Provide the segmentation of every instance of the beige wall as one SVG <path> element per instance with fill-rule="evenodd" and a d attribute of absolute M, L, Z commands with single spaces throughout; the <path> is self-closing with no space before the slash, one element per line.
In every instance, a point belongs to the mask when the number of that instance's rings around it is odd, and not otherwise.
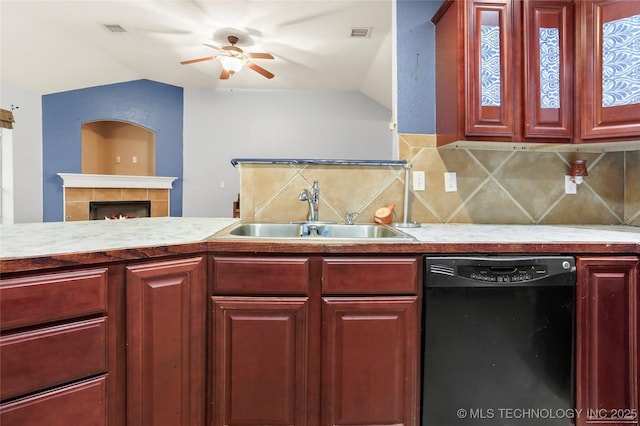
<path fill-rule="evenodd" d="M 82 173 L 145 176 L 155 176 L 155 134 L 149 130 L 133 124 L 116 121 L 99 121 L 82 124 Z"/>
<path fill-rule="evenodd" d="M 640 151 L 595 153 L 516 151 L 485 151 L 465 149 L 436 149 L 433 135 L 399 135 L 399 158 L 407 160 L 417 170 L 426 171 L 426 191 L 410 192 L 410 220 L 425 223 L 498 223 L 521 224 L 627 224 L 640 226 Z M 371 222 L 374 210 L 382 206 L 396 204 L 396 221 L 402 221 L 404 171 L 403 167 L 264 164 L 245 164 L 241 166 L 241 219 L 253 221 L 286 221 L 306 219 L 307 203 L 298 200 L 298 194 L 318 178 L 321 191 L 319 220 L 343 222 L 346 212 L 359 212 L 356 222 Z M 564 190 L 564 175 L 568 174 L 570 160 L 578 158 L 587 160 L 589 175 L 578 188 L 576 195 L 565 195 Z M 444 191 L 444 171 L 457 172 L 458 191 L 450 193 Z"/>

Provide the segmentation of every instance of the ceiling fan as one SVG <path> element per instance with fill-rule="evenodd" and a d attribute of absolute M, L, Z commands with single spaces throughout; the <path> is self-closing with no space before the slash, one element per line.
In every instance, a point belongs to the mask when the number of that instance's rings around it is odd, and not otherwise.
<path fill-rule="evenodd" d="M 274 78 L 274 74 L 270 72 L 258 65 L 248 59 L 274 59 L 273 55 L 266 53 L 255 53 L 245 52 L 235 45 L 238 41 L 238 37 L 232 35 L 227 38 L 230 44 L 221 48 L 210 44 L 203 44 L 220 52 L 215 56 L 211 56 L 188 60 L 180 62 L 183 65 L 210 60 L 219 59 L 223 67 L 220 75 L 220 79 L 227 79 L 233 74 L 240 70 L 245 65 L 268 79 Z"/>

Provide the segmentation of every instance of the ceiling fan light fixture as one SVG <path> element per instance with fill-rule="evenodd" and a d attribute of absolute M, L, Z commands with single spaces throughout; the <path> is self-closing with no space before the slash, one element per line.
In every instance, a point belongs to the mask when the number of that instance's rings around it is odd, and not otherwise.
<path fill-rule="evenodd" d="M 238 40 L 236 36 L 228 36 L 229 45 L 221 48 L 210 44 L 203 44 L 206 46 L 219 51 L 219 55 L 199 58 L 184 61 L 180 61 L 183 65 L 212 60 L 216 59 L 219 60 L 223 68 L 220 74 L 220 79 L 225 80 L 240 70 L 246 65 L 247 67 L 268 79 L 275 77 L 274 74 L 255 63 L 250 61 L 249 58 L 256 59 L 275 59 L 272 54 L 264 52 L 252 52 L 246 53 L 240 48 L 235 46 Z"/>
<path fill-rule="evenodd" d="M 233 56 L 221 56 L 220 61 L 222 64 L 223 68 L 232 74 L 240 71 L 246 62 L 246 59 L 239 56 L 231 55 Z"/>

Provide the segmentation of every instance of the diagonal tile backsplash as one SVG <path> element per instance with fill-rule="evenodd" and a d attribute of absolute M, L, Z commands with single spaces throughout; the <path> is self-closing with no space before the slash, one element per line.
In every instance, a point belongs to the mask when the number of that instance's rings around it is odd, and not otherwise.
<path fill-rule="evenodd" d="M 625 213 L 624 215 L 626 224 L 640 226 L 640 151 L 635 151 L 631 152 L 626 152 L 625 165 Z"/>
<path fill-rule="evenodd" d="M 485 151 L 465 149 L 436 149 L 434 137 L 430 135 L 400 135 L 400 157 L 412 162 L 414 170 L 426 170 L 427 182 L 432 182 L 430 195 L 418 191 L 414 195 L 416 201 L 412 205 L 413 220 L 424 222 L 430 221 L 423 211 L 438 212 L 454 210 L 453 214 L 438 214 L 439 222 L 546 224 L 626 224 L 637 225 L 640 221 L 640 174 L 640 156 L 638 151 L 593 153 L 575 152 L 507 151 Z M 568 174 L 571 160 L 579 158 L 587 160 L 589 176 L 579 185 L 576 195 L 564 194 L 564 175 Z M 458 198 L 444 192 L 443 171 L 456 172 L 458 179 Z M 478 164 L 484 173 L 478 172 Z"/>
<path fill-rule="evenodd" d="M 409 202 L 409 220 L 424 223 L 498 223 L 521 224 L 626 224 L 640 226 L 640 151 L 591 153 L 575 152 L 506 151 L 487 151 L 467 149 L 435 149 L 435 135 L 403 135 L 399 136 L 399 158 L 411 162 L 413 171 L 424 170 L 426 175 L 426 191 L 410 191 Z M 318 179 L 321 192 L 319 220 L 343 222 L 347 212 L 359 212 L 355 222 L 372 222 L 374 210 L 395 203 L 395 222 L 403 220 L 404 168 L 397 166 L 362 166 L 279 164 L 256 164 L 246 163 L 241 165 L 241 218 L 245 220 L 275 222 L 306 219 L 307 203 L 298 200 L 298 194 Z M 571 159 L 586 159 L 589 174 L 573 196 L 564 193 L 564 175 L 568 174 Z M 444 172 L 456 172 L 458 192 L 444 192 Z"/>
<path fill-rule="evenodd" d="M 274 222 L 307 220 L 308 204 L 299 200 L 298 196 L 303 189 L 309 189 L 315 180 L 319 180 L 320 194 L 319 221 L 343 222 L 347 212 L 358 212 L 357 222 L 371 222 L 375 210 L 380 207 L 395 204 L 401 207 L 403 196 L 404 169 L 400 167 L 359 165 L 354 166 L 299 164 L 267 164 L 243 163 L 239 166 L 241 171 L 241 216 L 243 220 Z"/>

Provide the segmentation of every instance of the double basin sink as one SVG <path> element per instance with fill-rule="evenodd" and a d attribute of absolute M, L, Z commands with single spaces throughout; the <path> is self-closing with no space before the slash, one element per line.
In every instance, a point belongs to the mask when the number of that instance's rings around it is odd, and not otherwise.
<path fill-rule="evenodd" d="M 381 241 L 412 241 L 413 237 L 391 226 L 375 224 L 354 224 L 350 225 L 321 222 L 281 223 L 248 223 L 242 222 L 220 232 L 215 236 L 230 237 L 292 239 L 318 240 L 322 241 L 336 240 Z"/>

